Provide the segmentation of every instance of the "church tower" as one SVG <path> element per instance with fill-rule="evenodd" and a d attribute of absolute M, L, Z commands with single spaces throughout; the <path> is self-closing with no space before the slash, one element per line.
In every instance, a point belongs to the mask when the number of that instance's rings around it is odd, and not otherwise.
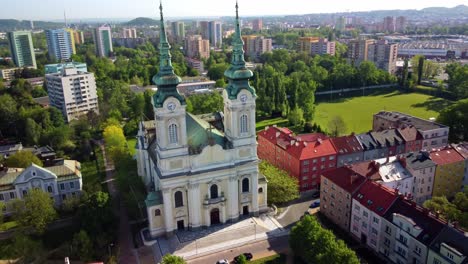
<path fill-rule="evenodd" d="M 176 173 L 182 173 L 188 171 L 189 164 L 187 158 L 182 158 L 188 156 L 188 151 L 186 121 L 186 103 L 184 97 L 178 92 L 177 85 L 181 82 L 181 78 L 175 74 L 171 62 L 170 45 L 167 39 L 163 17 L 162 4 L 160 4 L 160 41 L 159 45 L 160 55 L 160 65 L 158 73 L 152 79 L 153 83 L 157 85 L 157 91 L 153 98 L 153 103 L 155 114 L 155 122 L 157 143 L 156 148 L 158 174 L 162 177 L 169 176 Z"/>
<path fill-rule="evenodd" d="M 224 74 L 228 80 L 228 84 L 223 92 L 224 110 L 224 122 L 225 134 L 228 140 L 232 142 L 235 148 L 249 145 L 256 146 L 255 119 L 255 101 L 256 97 L 255 90 L 249 83 L 249 79 L 253 76 L 253 72 L 246 68 L 246 63 L 244 59 L 243 41 L 241 35 L 238 12 L 238 5 L 236 1 L 236 9 L 235 34 L 233 40 L 233 50 L 231 64 Z"/>

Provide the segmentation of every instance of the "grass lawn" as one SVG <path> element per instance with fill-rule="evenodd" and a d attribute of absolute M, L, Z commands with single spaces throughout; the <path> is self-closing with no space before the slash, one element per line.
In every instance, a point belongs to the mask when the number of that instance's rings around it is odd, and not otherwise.
<path fill-rule="evenodd" d="M 268 257 L 248 262 L 248 263 L 257 264 L 282 264 L 286 263 L 286 256 L 283 254 L 279 255 L 275 255 Z"/>
<path fill-rule="evenodd" d="M 287 118 L 277 117 L 279 118 L 267 119 L 263 120 L 256 123 L 256 131 L 259 131 L 263 129 L 267 126 L 278 125 L 279 127 L 286 126 L 288 125 L 288 121 Z"/>
<path fill-rule="evenodd" d="M 427 119 L 431 117 L 438 117 L 439 112 L 451 104 L 451 102 L 447 100 L 417 93 L 401 93 L 397 90 L 390 93 L 370 95 L 357 97 L 337 99 L 331 102 L 319 102 L 316 106 L 314 122 L 318 123 L 321 127 L 327 130 L 329 121 L 332 117 L 337 115 L 343 118 L 347 126 L 347 133 L 355 132 L 360 133 L 371 130 L 372 126 L 373 114 L 382 110 L 393 111 L 397 111 L 413 115 L 422 118 Z"/>
<path fill-rule="evenodd" d="M 134 156 L 136 152 L 135 146 L 136 144 L 136 138 L 132 137 L 133 138 L 127 138 L 127 144 L 129 151 L 132 157 L 133 156 Z"/>
<path fill-rule="evenodd" d="M 95 147 L 95 153 L 97 161 L 93 160 L 81 162 L 81 170 L 84 190 L 92 192 L 98 190 L 101 183 L 105 178 L 105 169 L 104 162 L 101 149 L 99 147 Z M 107 186 L 103 187 L 107 189 Z"/>

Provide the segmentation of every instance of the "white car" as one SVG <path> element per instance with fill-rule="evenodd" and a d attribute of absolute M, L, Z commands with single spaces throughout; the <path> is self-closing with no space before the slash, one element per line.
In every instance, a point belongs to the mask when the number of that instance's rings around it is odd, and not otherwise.
<path fill-rule="evenodd" d="M 222 259 L 220 260 L 219 260 L 215 263 L 218 264 L 229 264 L 229 261 L 226 259 Z"/>

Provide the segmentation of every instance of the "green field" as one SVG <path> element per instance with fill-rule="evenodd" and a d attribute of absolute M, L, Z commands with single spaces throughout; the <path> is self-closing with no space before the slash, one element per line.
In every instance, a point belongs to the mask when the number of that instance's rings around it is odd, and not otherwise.
<path fill-rule="evenodd" d="M 372 126 L 372 118 L 374 114 L 382 110 L 393 111 L 397 111 L 413 115 L 422 118 L 427 119 L 431 117 L 438 117 L 439 112 L 451 104 L 451 102 L 444 99 L 438 98 L 423 94 L 413 93 L 402 93 L 395 91 L 387 94 L 380 94 L 340 99 L 329 102 L 319 102 L 316 106 L 314 122 L 318 123 L 323 129 L 328 130 L 328 123 L 331 118 L 336 115 L 341 116 L 344 120 L 347 126 L 347 133 L 355 132 L 360 133 L 370 130 Z"/>

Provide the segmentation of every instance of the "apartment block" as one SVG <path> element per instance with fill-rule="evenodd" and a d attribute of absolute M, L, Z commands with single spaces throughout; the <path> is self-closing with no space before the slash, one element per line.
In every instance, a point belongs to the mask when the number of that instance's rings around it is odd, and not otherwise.
<path fill-rule="evenodd" d="M 110 26 L 101 26 L 96 28 L 95 28 L 93 32 L 93 37 L 94 43 L 96 47 L 96 52 L 97 56 L 102 57 L 109 57 L 111 56 L 113 51 L 112 40 L 112 35 Z"/>
<path fill-rule="evenodd" d="M 17 70 L 21 70 L 23 68 L 8 68 L 6 69 L 0 69 L 0 78 L 4 80 L 2 81 L 11 81 L 15 79 L 15 73 Z"/>
<path fill-rule="evenodd" d="M 177 21 L 171 23 L 171 30 L 172 35 L 175 39 L 179 41 L 184 39 L 185 37 L 185 26 L 184 22 Z"/>
<path fill-rule="evenodd" d="M 123 28 L 121 32 L 121 37 L 124 38 L 137 38 L 137 33 L 136 28 Z"/>
<path fill-rule="evenodd" d="M 48 54 L 50 59 L 60 61 L 69 60 L 72 55 L 76 53 L 75 48 L 75 43 L 74 39 L 73 30 L 63 29 L 56 29 L 54 30 L 47 30 L 45 31 L 48 49 Z"/>
<path fill-rule="evenodd" d="M 449 127 L 441 124 L 436 123 L 432 118 L 430 120 L 426 120 L 416 117 L 398 112 L 381 111 L 373 116 L 373 131 L 380 131 L 392 128 L 400 128 L 412 126 L 416 128 L 423 137 L 422 142 L 422 149 L 431 150 L 429 149 L 442 147 L 447 145 L 448 141 Z"/>
<path fill-rule="evenodd" d="M 35 54 L 32 40 L 31 31 L 15 31 L 13 32 L 8 32 L 7 35 L 9 43 L 9 46 L 14 63 L 18 67 L 31 67 L 35 69 L 37 68 Z"/>
<path fill-rule="evenodd" d="M 426 263 L 445 264 L 464 264 L 468 263 L 468 238 L 465 233 L 459 230 L 449 226 L 445 226 L 445 227 L 438 235 L 431 244 L 429 248 L 429 251 Z"/>
<path fill-rule="evenodd" d="M 422 149 L 422 140 L 423 138 L 421 134 L 414 126 L 410 125 L 411 126 L 404 126 L 402 127 L 397 129 L 397 132 L 400 137 L 405 141 L 405 148 L 404 153 L 415 152 L 416 152 Z"/>
<path fill-rule="evenodd" d="M 348 62 L 354 65 L 354 66 L 358 66 L 364 61 L 368 60 L 368 55 L 369 45 L 373 44 L 375 40 L 353 40 L 349 42 L 348 47 L 347 58 Z"/>
<path fill-rule="evenodd" d="M 57 108 L 62 112 L 64 119 L 68 122 L 81 116 L 86 114 L 90 111 L 99 112 L 98 103 L 98 99 L 96 91 L 96 85 L 94 75 L 93 73 L 79 71 L 79 70 L 73 67 L 62 68 L 61 73 L 46 74 L 47 89 L 49 95 L 50 105 Z"/>
<path fill-rule="evenodd" d="M 434 181 L 436 168 L 436 164 L 431 160 L 429 152 L 423 151 L 418 152 L 413 152 L 402 155 L 401 160 L 405 159 L 406 169 L 410 172 L 413 177 L 413 185 L 411 197 L 415 202 L 421 205 L 427 200 L 431 199 L 433 190 Z"/>
<path fill-rule="evenodd" d="M 209 40 L 201 38 L 203 37 L 199 35 L 190 35 L 192 36 L 187 36 L 185 39 L 185 45 L 184 47 L 185 55 L 190 58 L 195 58 L 200 59 L 209 58 L 210 56 L 210 47 Z"/>
<path fill-rule="evenodd" d="M 458 144 L 452 144 L 452 147 L 464 158 L 465 162 L 465 167 L 463 181 L 464 190 L 466 190 L 466 189 L 468 185 L 468 142 L 462 142 Z"/>
<path fill-rule="evenodd" d="M 68 63 L 50 64 L 45 65 L 45 72 L 46 74 L 57 73 L 62 73 L 62 70 L 66 68 L 75 68 L 79 71 L 84 72 L 88 72 L 86 63 L 76 62 L 66 62 Z"/>
<path fill-rule="evenodd" d="M 244 42 L 244 49 L 245 53 L 249 56 L 252 61 L 258 60 L 263 53 L 270 52 L 272 51 L 272 39 L 261 36 L 247 35 L 248 36 L 243 36 L 242 38 Z"/>
<path fill-rule="evenodd" d="M 75 45 L 84 44 L 85 40 L 84 42 L 84 35 L 83 31 L 80 31 L 76 30 L 74 31 L 73 32 L 73 36 L 75 43 Z"/>
<path fill-rule="evenodd" d="M 362 162 L 364 157 L 363 158 L 364 153 L 363 148 L 357 139 L 353 134 L 348 136 L 336 137 L 330 139 L 334 147 L 337 151 L 337 167 L 341 167 L 346 165 L 350 165 L 354 163 Z"/>
<path fill-rule="evenodd" d="M 398 53 L 398 44 L 390 44 L 385 40 L 380 40 L 368 45 L 368 52 L 367 59 L 375 64 L 377 68 L 384 70 L 393 75 L 396 71 L 396 64 Z"/>
<path fill-rule="evenodd" d="M 437 165 L 435 173 L 434 185 L 433 190 L 432 196 L 445 196 L 449 198 L 453 197 L 455 194 L 463 189 L 463 178 L 465 175 L 465 159 L 455 149 L 450 146 L 448 146 L 442 149 L 438 149 L 430 152 L 430 157 L 433 162 Z"/>
<path fill-rule="evenodd" d="M 309 54 L 310 54 L 311 50 L 311 47 L 312 43 L 318 42 L 320 39 L 319 37 L 300 37 L 298 40 L 298 51 L 301 52 L 305 52 Z"/>
<path fill-rule="evenodd" d="M 314 42 L 310 43 L 310 55 L 314 56 L 315 55 L 323 55 L 328 54 L 334 56 L 335 54 L 335 42 L 333 41 L 327 41 L 329 40 L 325 38 L 321 38 L 316 42 Z"/>
<path fill-rule="evenodd" d="M 386 16 L 388 17 L 384 17 L 383 22 L 383 30 L 387 32 L 392 33 L 396 31 L 396 18 L 392 16 Z"/>
<path fill-rule="evenodd" d="M 254 19 L 252 22 L 252 27 L 253 31 L 258 32 L 262 30 L 263 28 L 263 20 L 261 19 Z"/>

